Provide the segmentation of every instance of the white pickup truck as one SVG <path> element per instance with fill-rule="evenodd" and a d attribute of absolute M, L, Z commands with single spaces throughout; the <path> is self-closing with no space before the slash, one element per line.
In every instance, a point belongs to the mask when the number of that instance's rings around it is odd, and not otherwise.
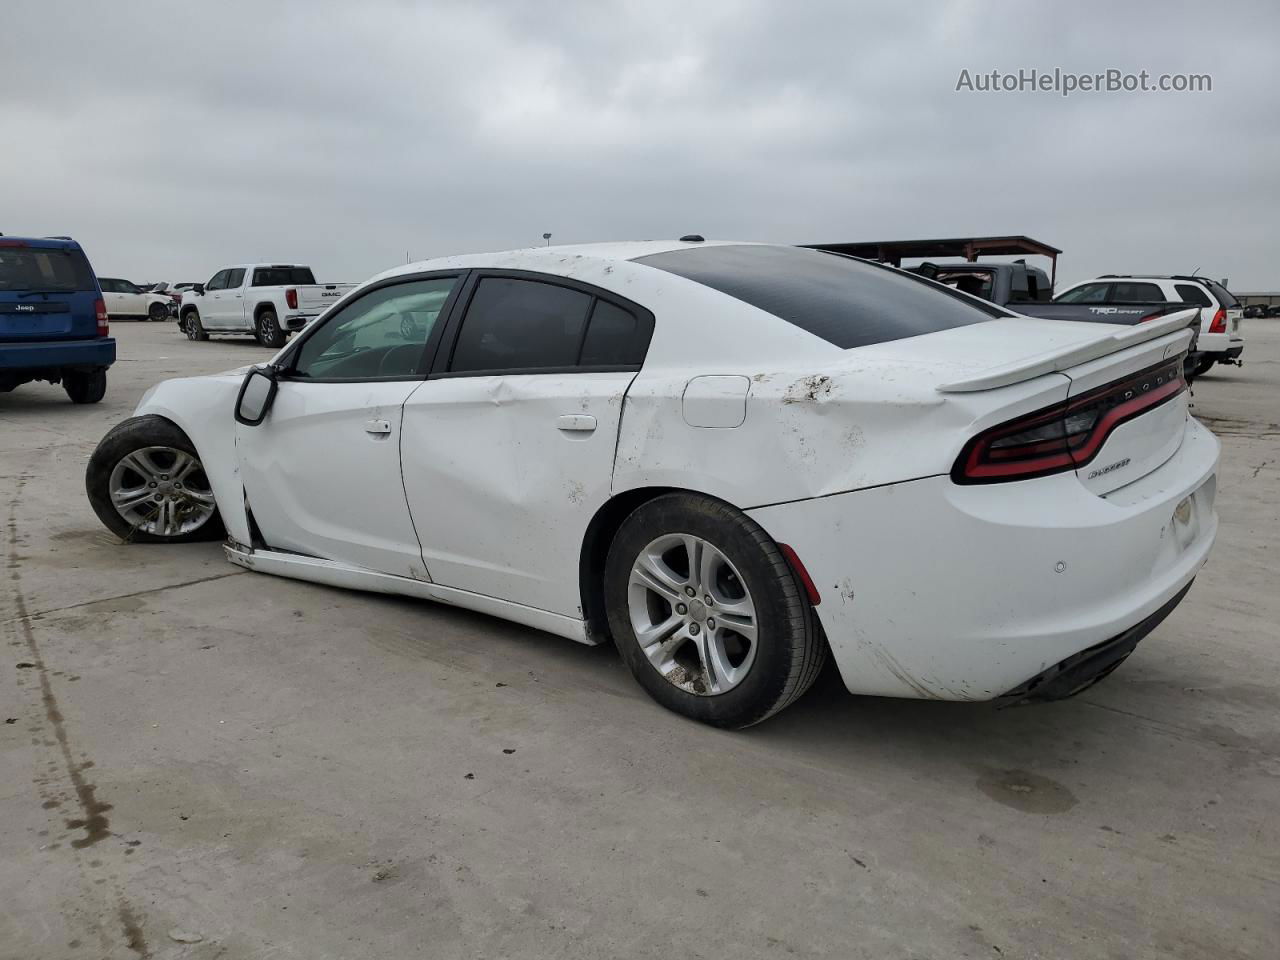
<path fill-rule="evenodd" d="M 180 329 L 193 341 L 207 340 L 210 334 L 252 335 L 264 346 L 278 348 L 286 342 L 289 333 L 297 331 L 354 288 L 356 284 L 317 284 L 309 266 L 294 264 L 258 263 L 237 265 L 219 270 L 207 283 L 199 284 L 183 293 L 178 318 Z"/>

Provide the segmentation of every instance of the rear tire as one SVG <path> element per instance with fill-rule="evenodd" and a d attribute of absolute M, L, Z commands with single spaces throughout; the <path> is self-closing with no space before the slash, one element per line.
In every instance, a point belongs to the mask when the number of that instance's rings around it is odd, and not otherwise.
<path fill-rule="evenodd" d="M 161 322 L 167 319 L 168 313 L 168 309 L 165 304 L 156 302 L 150 305 L 148 309 L 148 320 L 155 322 Z"/>
<path fill-rule="evenodd" d="M 192 494 L 211 501 L 212 495 L 197 452 L 185 433 L 165 417 L 147 415 L 124 420 L 105 435 L 91 456 L 86 473 L 86 489 L 91 506 L 104 525 L 122 540 L 143 543 L 173 543 L 224 539 L 225 530 L 216 506 L 195 527 L 166 535 L 148 531 L 125 517 L 113 499 L 112 476 L 125 459 L 140 451 L 170 450 L 171 460 L 162 460 L 163 454 L 145 454 L 141 463 L 152 464 L 163 470 L 166 462 L 176 463 L 176 453 L 196 462 L 182 477 L 183 488 L 166 492 L 177 505 L 178 517 L 191 516 L 180 511 L 192 509 Z M 141 503 L 146 504 L 149 491 L 147 471 L 143 470 L 131 475 L 124 470 L 122 501 L 127 503 L 132 496 L 136 512 L 138 501 L 130 489 L 135 487 L 142 494 Z M 165 480 L 178 478 L 176 473 Z M 157 491 L 168 485 L 162 482 Z"/>
<path fill-rule="evenodd" d="M 814 683 L 825 661 L 827 648 L 802 585 L 775 542 L 750 517 L 722 502 L 696 494 L 664 494 L 640 506 L 624 521 L 611 546 L 605 568 L 604 591 L 610 629 L 622 658 L 642 687 L 662 706 L 693 719 L 719 727 L 739 729 L 762 721 L 795 701 Z M 659 561 L 673 590 L 652 590 L 644 573 L 667 543 L 675 545 Z M 711 555 L 713 565 L 703 566 L 683 544 L 698 544 L 699 558 Z M 686 618 L 685 626 L 668 633 L 660 626 Z M 733 613 L 734 607 L 751 610 L 749 618 Z M 741 633 L 734 631 L 734 622 L 751 625 Z M 637 629 L 647 635 L 647 648 L 637 637 Z M 714 671 L 706 665 L 719 657 Z"/>
<path fill-rule="evenodd" d="M 189 340 L 194 341 L 207 341 L 209 337 L 203 326 L 197 311 L 193 309 L 182 316 L 183 324 L 183 328 Z"/>
<path fill-rule="evenodd" d="M 265 347 L 278 348 L 284 345 L 287 338 L 285 332 L 281 329 L 275 312 L 268 309 L 261 312 L 257 317 L 255 335 L 258 342 Z"/>
<path fill-rule="evenodd" d="M 66 393 L 72 402 L 76 404 L 92 404 L 101 401 L 105 395 L 107 383 L 106 370 L 98 370 L 90 373 L 71 372 L 62 375 L 62 384 Z"/>

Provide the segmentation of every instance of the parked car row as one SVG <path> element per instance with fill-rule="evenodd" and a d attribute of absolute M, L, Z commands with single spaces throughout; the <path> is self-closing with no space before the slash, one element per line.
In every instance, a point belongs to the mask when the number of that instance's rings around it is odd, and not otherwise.
<path fill-rule="evenodd" d="M 1243 317 L 1248 318 L 1280 317 L 1280 304 L 1251 304 L 1243 308 Z"/>
<path fill-rule="evenodd" d="M 1020 261 L 1012 263 L 974 262 L 939 264 L 926 261 L 910 270 L 970 295 L 999 304 L 1023 315 L 1118 324 L 1144 323 L 1180 310 L 1189 310 L 1188 322 L 1195 334 L 1188 356 L 1187 376 L 1192 380 L 1217 364 L 1240 364 L 1244 346 L 1240 320 L 1248 313 L 1223 285 L 1206 277 L 1178 275 L 1106 275 L 1071 285 L 1054 295 L 1047 273 Z"/>
<path fill-rule="evenodd" d="M 1054 303 L 1084 305 L 1095 310 L 1099 304 L 1153 303 L 1189 305 L 1196 307 L 1198 334 L 1196 349 L 1200 356 L 1194 375 L 1203 374 L 1216 363 L 1239 365 L 1245 342 L 1240 329 L 1243 309 L 1238 300 L 1220 283 L 1203 277 L 1179 275 L 1162 276 L 1105 275 L 1094 280 L 1081 282 L 1069 287 L 1054 298 Z"/>
<path fill-rule="evenodd" d="M 210 334 L 249 334 L 267 347 L 282 347 L 288 338 L 354 288 L 355 284 L 316 284 L 310 267 L 298 264 L 264 263 L 239 265 L 218 270 L 207 284 L 188 282 L 139 285 L 120 278 L 96 276 L 79 244 L 67 237 L 24 238 L 0 236 L 0 393 L 37 380 L 61 385 L 75 403 L 95 403 L 105 395 L 107 370 L 115 359 L 115 340 L 109 336 L 109 322 L 114 319 L 162 321 L 173 315 L 191 340 L 206 340 Z"/>
<path fill-rule="evenodd" d="M 1053 298 L 1050 278 L 1041 270 L 1019 261 L 1012 263 L 964 263 L 940 265 L 928 262 L 912 267 L 911 271 L 975 297 L 995 303 L 1019 314 L 1052 319 L 1127 325 L 1140 324 L 1177 313 L 1194 333 L 1187 355 L 1185 372 L 1189 382 L 1213 364 L 1200 348 L 1201 312 L 1194 303 L 1162 296 L 1158 288 L 1141 284 L 1105 283 L 1085 297 L 1065 293 Z"/>

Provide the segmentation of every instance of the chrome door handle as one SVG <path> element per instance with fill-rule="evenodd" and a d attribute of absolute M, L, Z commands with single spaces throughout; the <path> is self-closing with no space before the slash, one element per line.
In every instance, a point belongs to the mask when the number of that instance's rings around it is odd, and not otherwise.
<path fill-rule="evenodd" d="M 596 418 L 589 415 L 563 415 L 558 418 L 557 426 L 560 431 L 592 432 L 597 427 Z"/>
<path fill-rule="evenodd" d="M 371 419 L 365 423 L 365 431 L 372 435 L 386 435 L 391 433 L 392 428 L 389 421 L 384 419 Z"/>

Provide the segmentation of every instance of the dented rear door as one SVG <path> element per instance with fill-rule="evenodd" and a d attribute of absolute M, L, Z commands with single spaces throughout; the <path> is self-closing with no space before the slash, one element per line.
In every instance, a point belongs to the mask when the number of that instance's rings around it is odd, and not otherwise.
<path fill-rule="evenodd" d="M 634 372 L 561 373 L 488 375 L 434 379 L 422 384 L 404 404 L 401 454 L 408 502 L 425 564 L 436 583 L 575 617 L 580 616 L 579 561 L 585 530 L 595 513 L 609 498 L 622 402 Z"/>

